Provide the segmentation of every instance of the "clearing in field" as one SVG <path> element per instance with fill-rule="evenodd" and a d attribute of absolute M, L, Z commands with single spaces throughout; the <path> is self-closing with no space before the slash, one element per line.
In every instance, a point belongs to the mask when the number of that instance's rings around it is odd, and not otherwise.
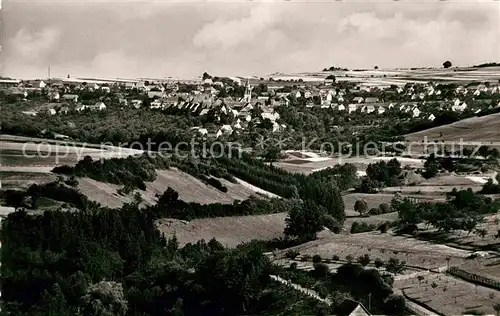
<path fill-rule="evenodd" d="M 175 234 L 180 244 L 194 243 L 203 239 L 208 242 L 210 239 L 215 238 L 225 246 L 230 247 L 234 247 L 244 242 L 248 242 L 255 239 L 267 240 L 282 236 L 285 225 L 286 213 L 279 213 L 277 214 L 247 216 L 225 217 L 198 219 L 193 220 L 189 222 L 171 219 L 162 219 L 157 221 L 158 229 L 167 236 L 171 236 Z"/>

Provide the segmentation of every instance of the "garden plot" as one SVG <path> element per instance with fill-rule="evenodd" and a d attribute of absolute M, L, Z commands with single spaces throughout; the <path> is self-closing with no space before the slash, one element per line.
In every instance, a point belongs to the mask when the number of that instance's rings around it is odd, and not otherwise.
<path fill-rule="evenodd" d="M 496 314 L 493 307 L 496 303 L 500 301 L 500 292 L 481 286 L 477 286 L 473 284 L 447 275 L 436 273 L 432 273 L 423 276 L 421 282 L 417 278 L 401 279 L 396 279 L 394 285 L 395 288 L 401 289 L 406 296 L 444 315 L 459 315 L 470 314 L 479 312 L 482 314 L 492 315 Z"/>
<path fill-rule="evenodd" d="M 289 248 L 299 252 L 301 256 L 306 254 L 312 256 L 316 254 L 320 255 L 323 259 L 330 259 L 335 255 L 344 260 L 348 255 L 356 258 L 367 253 L 374 261 L 377 257 L 386 262 L 392 257 L 406 262 L 409 267 L 413 267 L 427 269 L 441 269 L 445 268 L 449 265 L 461 265 L 472 252 L 466 251 L 411 238 L 389 234 L 382 234 L 378 232 L 370 232 L 364 233 L 345 235 L 334 235 L 320 240 L 312 241 L 295 247 Z M 284 256 L 287 250 L 283 250 L 279 252 L 279 256 Z"/>

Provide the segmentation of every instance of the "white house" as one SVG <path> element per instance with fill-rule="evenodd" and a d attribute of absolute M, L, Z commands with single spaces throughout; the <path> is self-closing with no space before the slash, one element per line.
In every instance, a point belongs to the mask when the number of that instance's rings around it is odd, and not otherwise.
<path fill-rule="evenodd" d="M 60 97 L 60 95 L 58 91 L 52 91 L 48 93 L 48 96 L 49 100 L 54 101 L 59 101 Z"/>
<path fill-rule="evenodd" d="M 351 113 L 357 110 L 357 105 L 355 104 L 349 104 L 348 107 L 348 112 Z"/>
<path fill-rule="evenodd" d="M 198 128 L 198 133 L 204 136 L 208 134 L 208 130 L 205 128 L 200 128 L 199 130 Z"/>
<path fill-rule="evenodd" d="M 430 114 L 428 118 L 428 120 L 432 121 L 436 120 L 434 119 L 436 118 L 434 114 Z"/>
<path fill-rule="evenodd" d="M 366 108 L 366 113 L 370 114 L 371 113 L 375 112 L 375 107 L 372 105 L 368 105 Z"/>
<path fill-rule="evenodd" d="M 133 107 L 137 109 L 141 107 L 143 102 L 141 101 L 143 100 L 139 100 L 135 99 L 136 100 L 131 100 L 131 103 Z"/>
<path fill-rule="evenodd" d="M 208 114 L 209 110 L 210 109 L 202 109 L 200 113 L 198 114 L 201 116 Z"/>
<path fill-rule="evenodd" d="M 421 111 L 416 107 L 415 107 L 412 112 L 413 112 L 413 117 L 415 118 L 420 116 Z"/>
<path fill-rule="evenodd" d="M 78 102 L 78 95 L 74 94 L 65 94 L 61 97 L 66 101 L 70 101 L 76 103 Z"/>
<path fill-rule="evenodd" d="M 377 112 L 379 113 L 377 114 L 381 114 L 385 113 L 386 110 L 385 109 L 383 106 L 379 106 Z"/>
<path fill-rule="evenodd" d="M 345 111 L 346 108 L 345 107 L 343 104 L 339 104 L 337 108 L 339 111 Z"/>
<path fill-rule="evenodd" d="M 229 125 L 224 125 L 220 128 L 220 132 L 221 131 L 225 134 L 229 135 L 233 133 L 233 128 Z"/>
<path fill-rule="evenodd" d="M 47 110 L 47 114 L 50 115 L 55 115 L 56 114 L 56 110 L 52 108 L 51 108 Z"/>
<path fill-rule="evenodd" d="M 364 99 L 361 97 L 355 97 L 353 100 L 353 102 L 362 103 Z"/>
<path fill-rule="evenodd" d="M 208 78 L 204 80 L 203 81 L 204 84 L 208 84 L 212 85 L 213 84 L 213 80 L 210 78 Z"/>
<path fill-rule="evenodd" d="M 344 102 L 344 98 L 341 96 L 339 96 L 337 100 L 339 104 L 340 103 L 343 103 Z"/>
<path fill-rule="evenodd" d="M 93 106 L 89 106 L 90 109 L 93 110 L 99 110 L 99 111 L 107 109 L 106 108 L 106 104 L 105 106 L 104 102 L 96 102 Z"/>
<path fill-rule="evenodd" d="M 388 109 L 392 109 L 394 106 L 393 102 L 392 104 L 391 102 L 388 106 Z"/>
<path fill-rule="evenodd" d="M 78 112 L 80 112 L 88 108 L 86 107 L 88 106 L 81 104 L 83 105 L 80 105 L 76 106 L 75 110 Z"/>
<path fill-rule="evenodd" d="M 156 101 L 151 102 L 150 107 L 150 109 L 158 109 L 162 108 L 162 102 L 158 99 L 154 100 Z"/>
<path fill-rule="evenodd" d="M 100 87 L 102 88 L 100 89 L 106 93 L 110 93 L 111 91 L 110 87 L 106 86 L 102 86 L 104 87 Z"/>

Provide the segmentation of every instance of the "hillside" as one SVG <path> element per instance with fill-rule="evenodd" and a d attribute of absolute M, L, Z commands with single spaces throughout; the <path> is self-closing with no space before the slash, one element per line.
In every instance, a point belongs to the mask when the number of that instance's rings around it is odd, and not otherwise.
<path fill-rule="evenodd" d="M 450 124 L 437 127 L 414 133 L 406 135 L 405 138 L 409 141 L 415 141 L 422 142 L 426 136 L 429 141 L 433 141 L 437 140 L 442 141 L 460 141 L 461 139 L 465 142 L 478 142 L 487 143 L 496 142 L 493 147 L 500 147 L 500 113 L 488 115 L 481 117 L 475 117 L 463 120 Z"/>
<path fill-rule="evenodd" d="M 139 192 L 146 204 L 151 205 L 156 203 L 156 194 L 162 194 L 169 186 L 179 193 L 179 198 L 187 202 L 196 202 L 201 204 L 220 203 L 231 203 L 236 200 L 244 200 L 253 195 L 260 195 L 256 191 L 242 184 L 235 184 L 223 179 L 219 180 L 228 188 L 228 193 L 224 193 L 211 186 L 205 184 L 192 176 L 173 168 L 166 170 L 156 170 L 157 174 L 157 178 L 152 182 L 146 182 L 146 191 L 135 190 Z M 105 206 L 113 208 L 119 207 L 124 203 L 132 201 L 133 194 L 126 196 L 121 195 L 117 193 L 121 186 L 114 184 L 101 182 L 88 178 L 79 178 L 78 189 L 90 199 L 100 203 Z"/>

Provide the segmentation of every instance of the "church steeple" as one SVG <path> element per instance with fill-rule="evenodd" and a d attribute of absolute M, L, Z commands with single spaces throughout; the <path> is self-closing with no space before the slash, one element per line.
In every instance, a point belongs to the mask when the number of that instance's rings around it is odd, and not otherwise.
<path fill-rule="evenodd" d="M 251 99 L 251 91 L 252 89 L 250 85 L 249 79 L 247 79 L 245 92 L 244 94 L 243 101 L 247 103 L 250 103 Z"/>

